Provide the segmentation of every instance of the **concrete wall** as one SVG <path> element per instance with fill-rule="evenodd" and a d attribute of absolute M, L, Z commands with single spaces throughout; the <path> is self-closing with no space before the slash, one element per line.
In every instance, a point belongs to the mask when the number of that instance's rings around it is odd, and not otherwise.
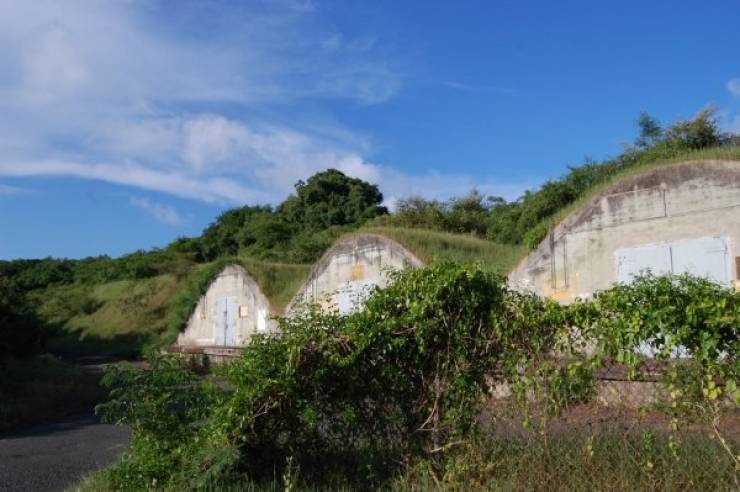
<path fill-rule="evenodd" d="M 628 177 L 613 185 L 571 214 L 552 230 L 542 244 L 518 265 L 508 278 L 514 288 L 529 290 L 566 303 L 577 297 L 586 297 L 598 290 L 609 288 L 618 280 L 620 271 L 623 280 L 630 261 L 639 266 L 654 265 L 653 270 L 660 270 L 662 262 L 667 270 L 699 273 L 711 270 L 726 280 L 728 284 L 737 283 L 740 256 L 740 161 L 695 161 L 660 167 Z M 713 249 L 709 257 L 703 252 Z"/>
<path fill-rule="evenodd" d="M 384 287 L 388 281 L 388 271 L 422 266 L 423 262 L 396 242 L 383 236 L 372 234 L 358 234 L 340 240 L 326 252 L 312 270 L 306 282 L 298 292 L 288 308 L 288 313 L 293 312 L 303 304 L 317 302 L 328 310 L 336 310 L 343 314 L 351 312 L 358 308 L 366 296 L 375 286 Z"/>
<path fill-rule="evenodd" d="M 224 345 L 243 346 L 249 343 L 251 336 L 256 333 L 270 333 L 276 331 L 276 322 L 270 319 L 271 312 L 268 301 L 257 284 L 242 267 L 231 265 L 222 270 L 199 301 L 188 322 L 186 330 L 179 335 L 177 344 L 181 346 L 205 346 Z M 216 332 L 223 314 L 218 311 L 224 307 L 224 299 L 233 299 L 229 304 L 235 306 L 233 342 L 225 343 Z"/>

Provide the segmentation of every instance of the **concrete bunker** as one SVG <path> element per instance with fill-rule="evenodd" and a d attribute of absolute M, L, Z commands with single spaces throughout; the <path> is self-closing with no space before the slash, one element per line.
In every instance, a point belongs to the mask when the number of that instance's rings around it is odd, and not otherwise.
<path fill-rule="evenodd" d="M 231 265 L 224 268 L 214 279 L 206 292 L 199 300 L 189 319 L 185 330 L 178 336 L 177 344 L 181 349 L 194 348 L 216 348 L 241 347 L 247 345 L 253 335 L 276 332 L 276 322 L 271 319 L 271 312 L 269 301 L 253 278 L 241 266 Z"/>
<path fill-rule="evenodd" d="M 388 271 L 423 266 L 423 262 L 416 256 L 398 243 L 384 236 L 376 234 L 353 234 L 338 241 L 326 252 L 313 268 L 304 284 L 295 296 L 288 307 L 288 313 L 293 312 L 305 303 L 319 303 L 325 310 L 335 310 L 342 314 L 348 314 L 358 309 L 376 286 L 383 287 L 388 284 Z"/>
<path fill-rule="evenodd" d="M 709 278 L 723 285 L 738 285 L 740 263 L 740 161 L 693 161 L 661 166 L 626 177 L 596 195 L 554 227 L 537 249 L 522 261 L 509 276 L 509 283 L 515 288 L 526 290 L 566 303 L 578 297 L 587 297 L 618 282 L 628 283 L 639 273 L 649 270 L 654 274 L 675 273 L 689 273 Z"/>

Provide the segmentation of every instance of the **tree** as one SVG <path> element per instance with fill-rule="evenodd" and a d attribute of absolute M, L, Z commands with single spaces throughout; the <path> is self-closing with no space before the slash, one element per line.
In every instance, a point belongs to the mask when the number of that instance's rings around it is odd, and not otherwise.
<path fill-rule="evenodd" d="M 637 124 L 640 130 L 639 136 L 634 143 L 641 148 L 646 148 L 655 143 L 663 134 L 663 130 L 658 121 L 646 112 L 642 111 L 637 120 Z"/>
<path fill-rule="evenodd" d="M 726 138 L 720 131 L 716 118 L 716 110 L 712 106 L 699 112 L 694 119 L 679 121 L 667 129 L 665 133 L 665 142 L 670 146 L 679 149 L 700 149 L 717 145 L 721 143 Z"/>
<path fill-rule="evenodd" d="M 487 222 L 489 207 L 484 197 L 475 189 L 474 189 L 464 197 L 452 199 L 449 205 L 449 210 L 447 214 L 447 221 L 446 229 L 451 232 L 464 233 L 469 233 L 481 236 L 485 235 L 487 227 Z"/>
<path fill-rule="evenodd" d="M 268 206 L 245 206 L 223 212 L 203 233 L 199 241 L 202 257 L 209 261 L 221 256 L 237 254 L 241 247 L 249 246 L 257 241 L 253 234 L 245 230 L 250 222 L 273 214 L 272 208 Z"/>
<path fill-rule="evenodd" d="M 277 212 L 287 223 L 299 225 L 303 230 L 319 231 L 334 226 L 352 225 L 357 226 L 374 217 L 388 213 L 387 209 L 381 205 L 383 196 L 378 187 L 356 178 L 351 178 L 334 168 L 314 175 L 305 182 L 299 181 L 295 186 L 295 193 L 288 197 L 278 208 Z"/>

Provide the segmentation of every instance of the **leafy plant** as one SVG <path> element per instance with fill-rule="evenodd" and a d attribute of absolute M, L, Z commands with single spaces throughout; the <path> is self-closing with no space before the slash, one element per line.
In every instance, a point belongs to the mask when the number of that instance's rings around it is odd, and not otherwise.
<path fill-rule="evenodd" d="M 508 385 L 513 395 L 513 407 L 526 428 L 535 427 L 530 449 L 540 449 L 549 474 L 555 449 L 574 450 L 591 463 L 599 463 L 605 440 L 594 434 L 572 446 L 560 447 L 548 423 L 570 407 L 593 400 L 597 371 L 616 363 L 628 370 L 628 377 L 638 380 L 649 355 L 662 364 L 662 381 L 670 391 L 671 404 L 664 408 L 674 423 L 700 418 L 715 431 L 723 465 L 736 462 L 736 450 L 718 429 L 725 405 L 737 405 L 738 293 L 695 277 L 638 277 L 632 285 L 622 285 L 567 306 L 508 289 L 501 278 L 477 266 L 440 262 L 425 268 L 393 273 L 393 283 L 372 295 L 361 311 L 345 317 L 310 306 L 298 316 L 280 319 L 281 335 L 254 337 L 238 361 L 217 370 L 223 381 L 216 387 L 202 382 L 186 367 L 174 360 L 154 358 L 151 368 L 139 373 L 130 369 L 115 369 L 107 382 L 115 388 L 112 402 L 101 408 L 109 420 L 130 423 L 134 429 L 134 450 L 109 472 L 114 483 L 174 489 L 195 489 L 243 483 L 270 484 L 282 476 L 285 486 L 294 487 L 297 480 L 315 487 L 378 487 L 395 477 L 420 469 L 438 485 L 472 473 L 460 460 L 477 459 L 466 452 L 482 453 L 477 444 L 490 437 L 481 416 L 492 385 Z M 666 440 L 648 430 L 641 436 L 624 436 L 640 456 L 633 483 L 652 483 L 668 459 L 683 459 L 683 448 L 673 436 Z"/>
<path fill-rule="evenodd" d="M 152 353 L 149 358 L 149 367 L 142 369 L 134 368 L 124 364 L 110 366 L 102 381 L 103 385 L 111 390 L 109 401 L 96 407 L 96 411 L 105 422 L 124 424 L 132 428 L 133 436 L 131 451 L 124 454 L 119 465 L 109 471 L 108 478 L 116 490 L 138 490 L 150 488 L 165 482 L 183 461 L 187 461 L 197 449 L 197 436 L 201 421 L 211 413 L 212 406 L 217 403 L 218 392 L 212 385 L 199 381 L 194 373 L 186 366 L 184 359 L 165 357 Z"/>

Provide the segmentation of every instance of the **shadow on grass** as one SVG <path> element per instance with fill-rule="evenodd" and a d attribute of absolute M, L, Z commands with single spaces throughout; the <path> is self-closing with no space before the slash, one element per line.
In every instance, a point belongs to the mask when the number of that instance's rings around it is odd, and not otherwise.
<path fill-rule="evenodd" d="M 11 359 L 4 362 L 1 369 L 3 377 L 0 382 L 0 433 L 16 432 L 33 425 L 54 422 L 71 415 L 92 415 L 95 405 L 107 398 L 107 391 L 99 385 L 100 372 L 88 371 L 50 355 L 45 354 L 22 359 Z"/>
<path fill-rule="evenodd" d="M 76 332 L 71 332 L 60 329 L 52 329 L 46 341 L 46 351 L 68 360 L 73 360 L 88 356 L 105 356 L 115 359 L 140 359 L 147 348 L 153 345 L 154 339 L 151 335 L 136 333 L 119 334 L 111 337 L 104 337 Z"/>

